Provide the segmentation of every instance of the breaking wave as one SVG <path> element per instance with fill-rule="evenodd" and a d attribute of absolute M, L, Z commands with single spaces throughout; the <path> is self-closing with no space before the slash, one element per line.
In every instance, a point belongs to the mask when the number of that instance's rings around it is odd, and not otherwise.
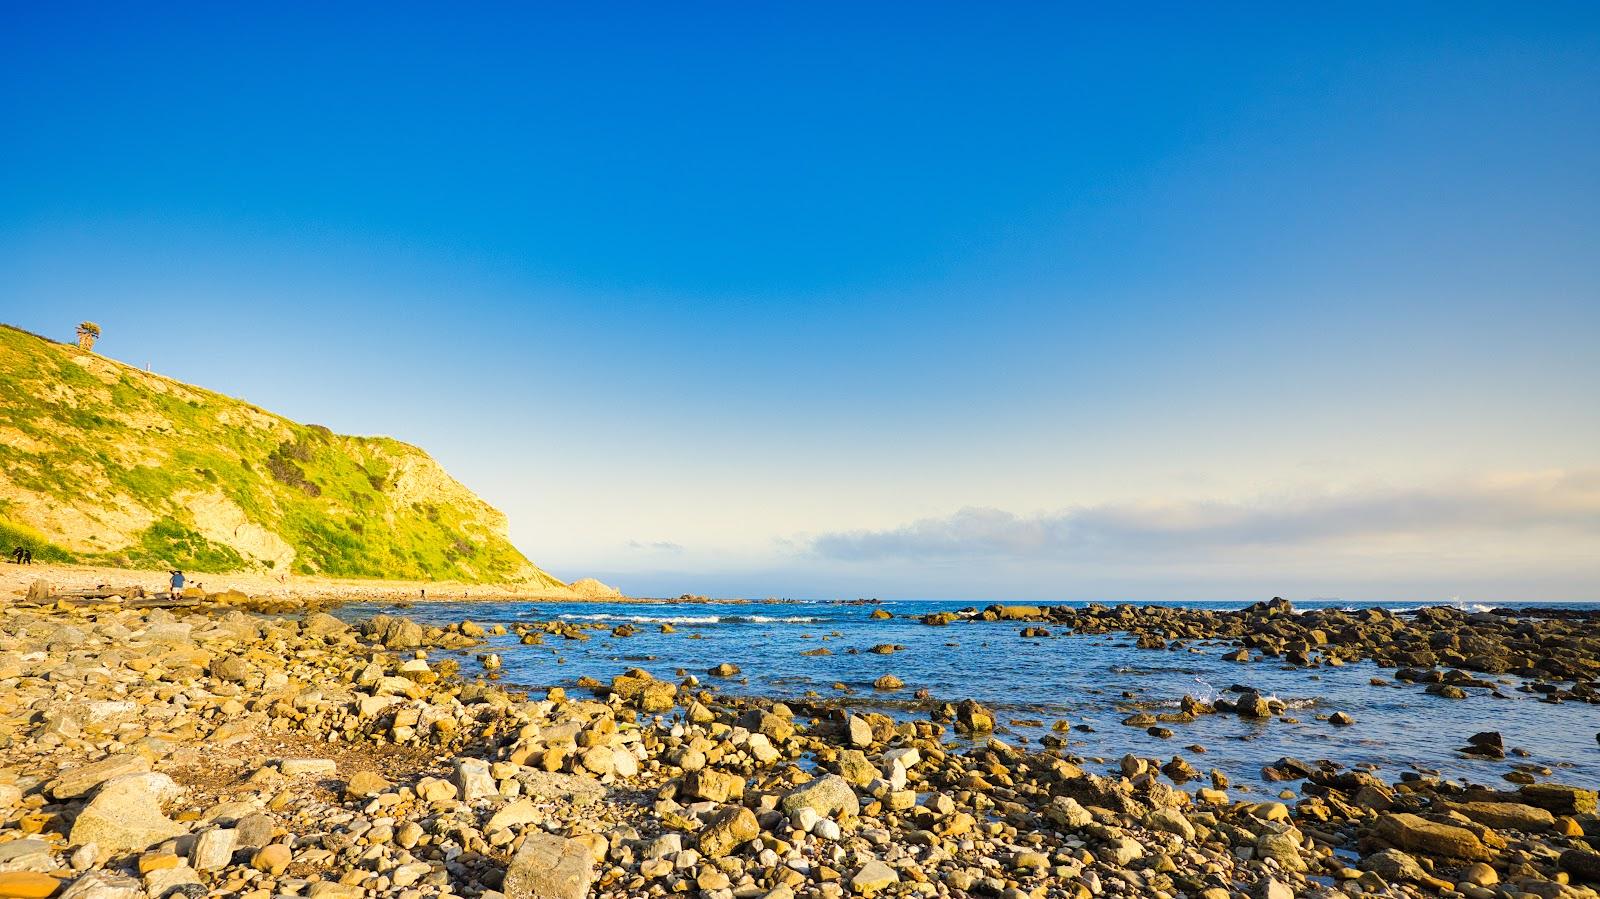
<path fill-rule="evenodd" d="M 566 620 L 617 621 L 636 623 L 700 624 L 735 623 L 816 623 L 826 620 L 818 616 L 715 615 L 664 615 L 660 616 L 642 615 L 623 615 L 588 613 L 562 613 L 556 617 Z"/>

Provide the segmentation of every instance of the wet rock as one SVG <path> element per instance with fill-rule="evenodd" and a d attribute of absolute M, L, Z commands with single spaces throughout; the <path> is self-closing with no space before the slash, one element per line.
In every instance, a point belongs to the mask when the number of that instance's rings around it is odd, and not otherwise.
<path fill-rule="evenodd" d="M 1488 731 L 1474 734 L 1468 740 L 1468 746 L 1458 750 L 1465 754 L 1483 758 L 1502 759 L 1506 756 L 1502 736 L 1498 731 Z"/>
<path fill-rule="evenodd" d="M 956 705 L 956 725 L 958 730 L 968 733 L 987 733 L 994 729 L 995 720 L 992 713 L 985 707 L 974 700 L 966 699 Z"/>

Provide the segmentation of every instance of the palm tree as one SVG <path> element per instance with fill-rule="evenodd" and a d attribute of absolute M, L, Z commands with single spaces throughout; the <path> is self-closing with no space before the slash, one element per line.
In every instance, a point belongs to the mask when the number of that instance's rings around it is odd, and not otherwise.
<path fill-rule="evenodd" d="M 77 328 L 78 347 L 86 351 L 92 351 L 94 343 L 101 333 L 100 326 L 92 321 L 82 321 Z"/>

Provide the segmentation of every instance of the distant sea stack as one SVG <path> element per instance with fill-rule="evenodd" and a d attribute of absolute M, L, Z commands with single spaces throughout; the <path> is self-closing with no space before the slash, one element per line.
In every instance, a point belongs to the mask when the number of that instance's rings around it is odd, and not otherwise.
<path fill-rule="evenodd" d="M 77 345 L 60 343 L 0 324 L 0 547 L 30 546 L 37 560 L 220 571 L 268 571 L 334 576 L 525 584 L 532 589 L 564 586 L 525 558 L 506 538 L 506 517 L 459 483 L 422 450 L 391 438 L 341 436 L 322 426 L 301 424 L 232 398 L 131 367 L 91 352 L 94 338 L 80 326 Z"/>

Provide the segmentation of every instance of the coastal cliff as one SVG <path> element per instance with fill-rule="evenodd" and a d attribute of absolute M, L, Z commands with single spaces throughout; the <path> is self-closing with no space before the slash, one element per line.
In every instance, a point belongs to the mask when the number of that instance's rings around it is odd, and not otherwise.
<path fill-rule="evenodd" d="M 322 426 L 296 422 L 233 398 L 132 367 L 74 346 L 55 342 L 8 326 L 0 328 L 0 502 L 0 546 L 28 546 L 41 561 L 358 577 L 528 584 L 532 588 L 561 588 L 563 584 L 537 567 L 508 541 L 505 516 L 457 481 L 423 450 L 391 438 L 338 435 Z"/>

